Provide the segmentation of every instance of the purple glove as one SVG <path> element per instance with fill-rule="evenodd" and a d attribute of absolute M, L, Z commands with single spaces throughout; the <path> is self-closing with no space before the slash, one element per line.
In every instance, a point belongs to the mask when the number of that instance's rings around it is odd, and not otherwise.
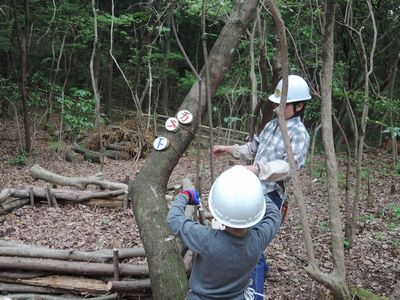
<path fill-rule="evenodd" d="M 193 189 L 189 189 L 191 190 L 186 190 L 179 192 L 179 194 L 184 195 L 188 198 L 188 204 L 191 205 L 196 205 L 196 206 L 200 205 L 200 199 L 199 195 L 197 191 Z"/>

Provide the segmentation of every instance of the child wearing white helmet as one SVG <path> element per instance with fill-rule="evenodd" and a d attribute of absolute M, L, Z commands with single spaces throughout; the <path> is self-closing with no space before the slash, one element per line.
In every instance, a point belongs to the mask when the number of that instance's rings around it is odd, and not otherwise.
<path fill-rule="evenodd" d="M 246 161 L 253 161 L 253 165 L 248 165 L 247 168 L 257 175 L 262 184 L 265 197 L 272 199 L 281 211 L 284 220 L 287 208 L 287 202 L 285 202 L 285 193 L 284 182 L 290 179 L 288 159 L 279 125 L 277 117 L 266 124 L 262 132 L 253 141 L 240 146 L 236 145 L 231 146 L 219 145 L 214 146 L 213 153 L 217 155 L 229 154 L 234 157 Z M 305 162 L 310 139 L 307 131 L 301 120 L 301 115 L 304 110 L 306 102 L 311 99 L 308 84 L 303 78 L 297 75 L 288 75 L 288 91 L 286 105 L 284 113 L 285 117 L 291 145 L 297 169 L 301 168 Z M 253 275 L 253 287 L 258 293 L 262 293 L 264 286 L 265 276 L 268 271 L 268 267 L 263 256 L 262 256 Z M 276 87 L 274 94 L 270 95 L 268 99 L 274 103 L 279 104 L 281 99 L 282 79 Z M 255 300 L 262 299 L 262 297 L 256 297 Z"/>
<path fill-rule="evenodd" d="M 251 275 L 261 254 L 277 232 L 281 221 L 280 211 L 270 199 L 265 199 L 260 181 L 253 173 L 243 166 L 235 166 L 220 175 L 213 184 L 209 196 L 209 207 L 212 214 L 217 220 L 225 226 L 225 230 L 221 230 L 202 225 L 187 218 L 184 212 L 186 204 L 198 205 L 200 201 L 197 192 L 193 190 L 187 190 L 179 193 L 175 199 L 168 213 L 167 221 L 173 234 L 181 238 L 186 245 L 196 254 L 194 260 L 189 282 L 190 290 L 187 296 L 188 300 L 211 299 L 226 299 L 235 300 L 254 299 L 253 290 L 249 289 L 251 282 Z"/>

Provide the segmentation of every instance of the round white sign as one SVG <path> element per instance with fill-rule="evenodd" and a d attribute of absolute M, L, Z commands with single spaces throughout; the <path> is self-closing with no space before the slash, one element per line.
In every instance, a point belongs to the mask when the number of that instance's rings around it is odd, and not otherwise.
<path fill-rule="evenodd" d="M 193 117 L 192 113 L 187 110 L 182 110 L 178 112 L 176 118 L 177 116 L 178 121 L 183 124 L 190 124 L 192 122 L 193 118 Z"/>
<path fill-rule="evenodd" d="M 165 123 L 165 127 L 168 131 L 175 132 L 179 129 L 179 123 L 178 119 L 174 117 L 171 117 L 167 119 Z"/>
<path fill-rule="evenodd" d="M 154 140 L 153 145 L 154 148 L 159 151 L 166 149 L 168 147 L 169 143 L 168 139 L 164 137 L 159 137 Z"/>

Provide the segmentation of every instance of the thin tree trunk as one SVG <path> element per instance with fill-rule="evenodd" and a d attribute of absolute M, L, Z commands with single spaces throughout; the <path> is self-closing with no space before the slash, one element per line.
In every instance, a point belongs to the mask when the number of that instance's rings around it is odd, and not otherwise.
<path fill-rule="evenodd" d="M 326 2 L 325 11 L 325 15 L 323 35 L 321 87 L 321 120 L 323 141 L 326 157 L 328 188 L 328 196 L 329 218 L 331 234 L 331 249 L 333 261 L 333 275 L 329 283 L 325 283 L 335 296 L 335 299 L 351 299 L 349 289 L 346 282 L 345 273 L 344 250 L 344 244 L 341 223 L 340 204 L 337 163 L 334 144 L 334 140 L 332 124 L 332 85 L 334 54 L 333 40 L 334 30 L 336 0 L 330 0 Z"/>
<path fill-rule="evenodd" d="M 103 172 L 104 162 L 103 145 L 101 132 L 100 113 L 100 98 L 98 84 L 99 81 L 98 76 L 98 65 L 97 61 L 99 54 L 97 54 L 98 46 L 98 41 L 97 18 L 97 14 L 95 5 L 97 1 L 92 0 L 92 6 L 94 25 L 94 37 L 92 53 L 90 61 L 90 70 L 92 85 L 95 101 L 95 111 L 96 115 L 95 126 L 97 130 L 99 142 L 100 158 L 100 172 Z"/>
<path fill-rule="evenodd" d="M 25 152 L 30 153 L 31 149 L 31 145 L 30 121 L 30 117 L 28 105 L 28 96 L 26 80 L 27 80 L 28 58 L 28 49 L 26 39 L 27 41 L 29 26 L 30 19 L 29 10 L 29 0 L 24 0 L 25 6 L 25 19 L 24 30 L 22 31 L 20 27 L 18 22 L 17 5 L 15 0 L 12 0 L 12 3 L 14 15 L 14 20 L 16 28 L 18 39 L 20 51 L 20 70 L 21 80 L 20 84 L 23 110 L 23 114 L 25 133 Z"/>
<path fill-rule="evenodd" d="M 356 221 L 358 214 L 358 207 L 361 196 L 361 184 L 363 152 L 365 135 L 366 135 L 366 129 L 369 107 L 368 101 L 369 95 L 369 78 L 373 71 L 373 61 L 377 38 L 377 30 L 371 2 L 370 0 L 367 0 L 367 2 L 374 31 L 373 42 L 370 54 L 369 59 L 368 59 L 365 47 L 362 39 L 361 30 L 360 30 L 359 34 L 362 50 L 364 61 L 364 93 L 365 101 L 361 118 L 361 126 L 359 134 L 359 138 L 357 154 L 356 183 L 356 195 L 353 203 L 352 216 L 352 220 L 350 230 L 349 229 L 350 235 L 346 238 L 348 238 L 350 246 L 352 246 L 353 240 L 355 233 L 355 229 Z"/>
<path fill-rule="evenodd" d="M 313 245 L 305 204 L 304 197 L 301 190 L 301 186 L 295 164 L 284 115 L 284 110 L 286 103 L 288 87 L 288 55 L 285 28 L 283 21 L 277 8 L 273 0 L 267 2 L 277 27 L 279 33 L 282 74 L 283 81 L 282 86 L 281 102 L 277 111 L 279 124 L 288 158 L 292 176 L 294 193 L 299 210 L 303 230 L 307 256 L 309 265 L 306 268 L 307 273 L 314 279 L 321 283 L 331 290 L 334 295 L 335 299 L 341 299 L 346 300 L 350 299 L 350 294 L 344 278 L 344 261 L 343 240 L 341 232 L 341 227 L 339 205 L 336 194 L 338 194 L 337 179 L 335 171 L 337 169 L 336 160 L 334 155 L 333 136 L 331 121 L 331 113 L 328 114 L 331 103 L 331 96 L 333 61 L 333 33 L 335 6 L 335 0 L 329 0 L 326 5 L 324 35 L 323 54 L 322 83 L 324 92 L 325 108 L 321 110 L 322 120 L 322 127 L 326 132 L 328 138 L 324 138 L 324 144 L 328 157 L 327 161 L 328 167 L 328 179 L 330 184 L 328 193 L 332 248 L 332 253 L 334 269 L 331 274 L 324 273 L 319 270 L 313 249 Z"/>

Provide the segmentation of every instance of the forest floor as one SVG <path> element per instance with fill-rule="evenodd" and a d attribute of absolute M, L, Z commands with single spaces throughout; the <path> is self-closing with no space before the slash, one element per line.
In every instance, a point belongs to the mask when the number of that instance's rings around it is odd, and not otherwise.
<path fill-rule="evenodd" d="M 392 176 L 390 153 L 384 149 L 373 149 L 365 154 L 364 169 L 369 172 L 370 192 L 373 197 L 373 207 L 367 207 L 365 199 L 367 195 L 367 176 L 363 176 L 363 193 L 360 201 L 356 232 L 353 248 L 345 250 L 347 279 L 352 291 L 361 287 L 387 299 L 400 279 L 400 187 L 399 177 Z M 0 226 L 0 239 L 12 240 L 59 249 L 71 249 L 88 251 L 109 248 L 142 246 L 139 234 L 132 211 L 124 212 L 120 209 L 102 208 L 92 208 L 82 205 L 63 205 L 59 208 L 50 208 L 44 203 L 32 207 L 28 205 L 12 212 Z M 267 259 L 270 265 L 270 272 L 266 285 L 267 299 L 331 299 L 330 293 L 321 285 L 310 278 L 303 269 L 308 265 L 304 241 L 295 198 L 289 193 L 289 211 L 286 220 L 276 237 L 267 249 Z M 81 163 L 68 163 L 55 149 L 55 144 L 47 132 L 37 129 L 34 138 L 34 151 L 26 160 L 26 165 L 18 166 L 11 163 L 17 159 L 19 146 L 17 127 L 12 119 L 2 119 L 0 123 L 0 191 L 5 188 L 18 188 L 22 189 L 32 186 L 45 187 L 46 183 L 32 178 L 29 174 L 29 168 L 36 164 L 53 172 L 66 176 L 88 176 L 99 172 L 99 165 L 87 162 Z M 310 158 L 301 173 L 302 190 L 305 196 L 314 245 L 315 255 L 322 271 L 329 272 L 332 267 L 327 194 L 323 158 L 317 155 L 312 158 L 314 172 L 310 178 Z M 141 158 L 138 162 L 128 161 L 108 160 L 103 171 L 105 180 L 123 182 L 127 174 L 132 181 L 143 165 L 145 160 Z M 170 178 L 170 184 L 180 184 L 182 177 L 190 177 L 194 182 L 196 171 L 195 149 L 189 148 L 174 170 Z M 202 196 L 206 198 L 210 185 L 208 148 L 201 151 Z M 341 207 L 344 214 L 346 156 L 339 155 L 338 159 L 339 165 L 339 182 Z M 231 165 L 241 163 L 226 157 L 216 159 L 215 170 L 217 176 Z M 350 197 L 354 198 L 355 180 L 354 164 L 350 177 Z M 396 193 L 390 193 L 391 181 L 396 185 Z"/>

